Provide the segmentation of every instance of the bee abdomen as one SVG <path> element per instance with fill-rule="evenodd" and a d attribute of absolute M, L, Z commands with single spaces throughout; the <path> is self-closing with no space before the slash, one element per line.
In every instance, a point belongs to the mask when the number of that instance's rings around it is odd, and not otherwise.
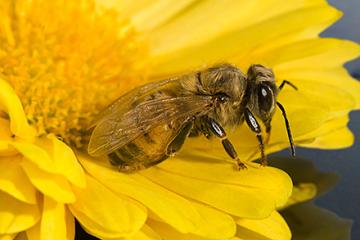
<path fill-rule="evenodd" d="M 140 136 L 135 139 L 124 146 L 118 149 L 109 155 L 110 160 L 112 165 L 118 166 L 129 165 L 135 165 L 143 164 L 145 168 L 152 163 L 158 161 L 163 160 L 167 158 L 166 153 L 167 143 L 166 137 L 163 136 L 164 131 L 159 129 L 164 127 L 160 126 L 151 131 Z"/>

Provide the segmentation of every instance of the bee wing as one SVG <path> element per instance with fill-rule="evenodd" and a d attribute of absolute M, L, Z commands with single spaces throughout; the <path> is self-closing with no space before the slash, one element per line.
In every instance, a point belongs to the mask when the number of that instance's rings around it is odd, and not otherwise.
<path fill-rule="evenodd" d="M 88 128 L 89 130 L 95 126 L 105 118 L 107 118 L 111 115 L 121 115 L 127 112 L 132 107 L 133 103 L 145 96 L 147 96 L 153 92 L 159 91 L 160 89 L 173 87 L 174 85 L 178 84 L 177 78 L 169 79 L 161 81 L 149 83 L 145 85 L 138 87 L 134 89 L 117 99 L 111 104 L 102 112 L 94 119 Z"/>
<path fill-rule="evenodd" d="M 169 97 L 151 100 L 141 103 L 134 108 L 130 110 L 123 115 L 112 114 L 103 117 L 101 121 L 98 122 L 91 136 L 88 148 L 89 155 L 98 156 L 108 154 L 130 142 L 140 135 L 150 131 L 153 128 L 160 125 L 169 123 L 180 118 L 196 116 L 196 115 L 207 112 L 209 110 L 212 103 L 212 96 L 190 95 L 189 96 Z"/>

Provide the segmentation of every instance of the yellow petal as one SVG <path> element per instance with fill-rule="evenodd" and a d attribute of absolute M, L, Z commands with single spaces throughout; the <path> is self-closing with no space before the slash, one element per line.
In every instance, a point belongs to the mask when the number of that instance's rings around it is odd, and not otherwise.
<path fill-rule="evenodd" d="M 294 69 L 315 69 L 321 66 L 329 68 L 338 66 L 338 67 L 342 66 L 344 62 L 357 57 L 360 55 L 360 45 L 350 41 L 335 39 L 324 39 L 318 38 L 314 39 L 309 39 L 289 44 L 265 51 L 258 50 L 251 53 L 254 59 L 261 59 L 261 63 L 274 67 L 275 72 L 285 73 Z"/>
<path fill-rule="evenodd" d="M 38 166 L 33 163 L 29 161 L 23 161 L 21 164 L 23 169 L 33 185 L 41 192 L 59 202 L 64 203 L 70 203 L 75 201 L 75 196 L 68 181 L 61 175 L 55 174 L 51 174 L 42 170 Z"/>
<path fill-rule="evenodd" d="M 293 81 L 301 90 L 295 92 L 290 90 L 282 92 L 278 99 L 283 105 L 293 107 L 296 103 L 296 101 L 303 101 L 309 105 L 307 106 L 315 106 L 322 109 L 327 112 L 328 118 L 332 118 L 341 116 L 349 112 L 349 110 L 354 109 L 356 105 L 356 101 L 355 96 L 353 96 L 348 92 L 340 87 L 336 86 L 337 87 L 326 84 L 320 84 L 316 85 L 314 81 L 295 80 Z M 304 118 L 308 116 L 304 116 Z"/>
<path fill-rule="evenodd" d="M 145 3 L 139 3 L 139 1 L 133 2 L 128 2 L 131 4 L 121 6 L 120 11 L 124 14 L 132 19 L 132 24 L 134 24 L 138 31 L 145 32 L 150 31 L 170 22 L 175 16 L 188 8 L 193 7 L 197 2 L 193 0 L 186 0 L 184 1 L 177 1 L 173 2 L 169 1 L 152 1 Z M 136 7 L 141 5 L 143 7 L 140 9 Z"/>
<path fill-rule="evenodd" d="M 152 61 L 156 68 L 156 75 L 169 75 L 203 65 L 205 63 L 211 63 L 228 60 L 239 63 L 242 69 L 254 62 L 248 62 L 247 55 L 261 46 L 265 48 L 274 45 L 279 45 L 300 39 L 315 37 L 319 32 L 319 26 L 323 27 L 330 24 L 341 15 L 338 11 L 330 7 L 323 2 L 312 4 L 296 5 L 294 1 L 292 4 L 282 4 L 282 2 L 272 1 L 264 5 L 264 8 L 257 8 L 250 11 L 242 11 L 235 13 L 240 17 L 241 23 L 232 25 L 233 30 L 225 29 L 225 33 L 219 35 L 218 24 L 213 25 L 214 19 L 212 15 L 202 14 L 198 16 L 205 18 L 211 18 L 212 28 L 217 30 L 216 35 L 212 38 L 203 35 L 208 33 L 204 28 L 202 23 L 198 24 L 189 16 L 183 15 L 184 21 L 191 21 L 191 23 L 182 22 L 178 20 L 166 25 L 166 28 L 162 28 L 157 32 L 152 34 L 150 55 L 153 57 Z M 252 3 L 242 2 L 241 0 L 242 5 L 251 7 Z M 279 6 L 280 12 L 276 11 L 272 6 Z M 216 8 L 212 8 L 219 13 L 224 14 Z M 235 57 L 243 60 L 229 60 Z M 179 29 L 186 30 L 186 33 L 181 33 Z M 212 0 L 207 3 L 211 8 Z M 239 8 L 233 7 L 232 10 L 236 11 Z M 200 39 L 207 40 L 207 42 L 201 42 Z M 252 19 L 259 22 L 251 23 Z M 202 19 L 201 23 L 209 20 Z M 254 19 L 253 15 L 260 16 Z M 273 14 L 269 17 L 266 13 Z M 186 28 L 181 26 L 192 26 Z M 246 15 L 241 19 L 242 14 Z M 178 23 L 180 26 L 173 26 Z M 189 33 L 190 29 L 194 34 Z M 224 7 L 229 7 L 222 3 Z M 258 10 L 258 14 L 253 12 Z M 260 17 L 264 14 L 265 18 Z M 291 9 L 294 3 L 295 7 Z M 194 11 L 199 10 L 194 8 Z M 199 26 L 200 30 L 196 28 Z"/>
<path fill-rule="evenodd" d="M 236 229 L 236 225 L 233 218 L 223 212 L 217 210 L 205 205 L 195 202 L 191 203 L 196 207 L 197 211 L 201 214 L 203 224 L 202 222 L 199 226 L 197 230 L 190 232 L 196 235 L 211 239 L 226 239 L 231 237 L 235 235 Z"/>
<path fill-rule="evenodd" d="M 163 240 L 207 240 L 209 239 L 205 238 L 192 234 L 187 234 L 181 233 L 172 228 L 168 225 L 164 223 L 156 221 L 150 220 L 149 222 L 148 220 L 148 225 L 153 229 L 161 236 Z"/>
<path fill-rule="evenodd" d="M 112 168 L 110 168 L 105 165 L 101 165 L 99 160 L 87 157 L 83 155 L 78 155 L 81 162 L 87 172 L 115 193 L 126 195 L 140 202 L 150 209 L 152 213 L 181 232 L 196 231 L 201 220 L 200 214 L 192 204 L 185 198 L 161 186 L 138 174 L 133 174 L 129 175 L 120 173 Z"/>
<path fill-rule="evenodd" d="M 304 136 L 300 137 L 299 141 L 301 146 L 316 148 L 329 149 L 336 149 L 341 148 L 348 147 L 352 145 L 354 141 L 354 137 L 350 130 L 347 127 L 348 122 L 350 116 L 346 115 L 341 117 L 335 118 L 325 122 L 323 125 L 314 131 L 310 132 Z M 305 141 L 306 139 L 312 141 Z"/>
<path fill-rule="evenodd" d="M 263 218 L 269 216 L 276 206 L 284 205 L 291 193 L 292 185 L 291 180 L 287 174 L 277 169 L 269 167 L 262 168 L 255 164 L 247 170 L 237 171 L 233 169 L 233 165 L 225 163 L 219 160 L 192 155 L 183 155 L 180 157 L 172 158 L 159 165 L 140 173 L 153 181 L 171 190 L 187 197 L 207 204 L 221 210 L 237 216 L 248 218 Z"/>
<path fill-rule="evenodd" d="M 72 149 L 63 142 L 58 140 L 55 136 L 51 135 L 47 137 L 52 141 L 53 147 L 53 156 L 55 165 L 58 171 L 68 179 L 72 183 L 76 186 L 81 188 L 85 188 L 85 176 L 84 172 L 82 168 L 78 162 L 75 154 Z"/>
<path fill-rule="evenodd" d="M 295 142 L 299 139 L 304 135 L 319 128 L 327 121 L 329 117 L 329 113 L 324 109 L 315 105 L 311 105 L 309 101 L 306 100 L 306 98 L 301 98 L 300 103 L 295 104 L 295 102 L 289 103 L 284 104 L 288 113 L 288 118 L 290 122 Z M 272 128 L 270 141 L 270 145 L 284 143 L 288 146 L 288 138 L 284 121 L 280 111 L 277 111 L 274 116 L 272 122 Z M 301 118 L 297 116 L 304 116 Z"/>
<path fill-rule="evenodd" d="M 245 1 L 218 1 L 203 1 L 189 8 L 184 11 L 170 22 L 160 28 L 154 30 L 151 34 L 150 43 L 154 51 L 169 51 L 173 49 L 178 49 L 184 46 L 191 46 L 199 44 L 209 39 L 213 39 L 223 34 L 236 30 L 240 30 L 257 27 L 275 18 L 286 18 L 286 14 L 290 13 L 294 14 L 293 11 L 300 11 L 306 8 L 315 7 L 322 5 L 321 1 L 313 2 L 308 1 L 307 3 L 293 1 L 292 4 L 280 4 L 279 0 L 263 2 L 260 6 L 256 3 Z M 283 22 L 278 21 L 280 25 Z M 271 29 L 275 31 L 279 29 Z M 252 36 L 245 36 L 249 38 Z M 273 6 L 277 6 L 275 9 Z M 257 16 L 255 19 L 253 16 Z M 178 36 L 182 36 L 180 39 Z"/>
<path fill-rule="evenodd" d="M 38 205 L 34 205 L 28 204 L 21 202 L 10 196 L 0 191 L 0 234 L 7 234 L 16 233 L 27 229 L 36 224 L 40 217 L 39 208 L 38 210 Z"/>
<path fill-rule="evenodd" d="M 7 235 L 0 235 L 0 240 L 13 240 L 16 236 L 16 234 L 11 234 Z"/>
<path fill-rule="evenodd" d="M 46 137 L 38 138 L 31 143 L 27 142 L 14 142 L 8 143 L 13 146 L 25 157 L 42 170 L 51 173 L 60 174 L 67 178 L 70 182 L 79 187 L 85 187 L 84 173 L 81 167 L 77 161 L 77 159 L 72 149 L 52 135 Z"/>
<path fill-rule="evenodd" d="M 138 232 L 144 223 L 147 216 L 146 209 L 136 202 L 125 196 L 119 194 L 115 194 L 104 186 L 89 176 L 86 177 L 87 185 L 85 189 L 74 188 L 77 198 L 76 202 L 69 205 L 70 210 L 77 219 L 88 232 L 97 237 L 102 238 L 113 238 L 128 237 Z"/>
<path fill-rule="evenodd" d="M 269 217 L 261 220 L 241 219 L 237 220 L 238 226 L 239 224 L 237 235 L 238 236 L 244 239 L 275 240 L 291 240 L 291 234 L 290 230 L 285 221 L 282 217 L 278 212 L 274 211 Z"/>
<path fill-rule="evenodd" d="M 58 171 L 53 160 L 46 150 L 48 147 L 48 142 L 47 142 L 42 139 L 38 138 L 34 143 L 28 142 L 12 142 L 8 143 L 10 144 L 20 152 L 25 158 L 44 171 L 46 171 L 50 173 L 57 173 Z"/>
<path fill-rule="evenodd" d="M 36 190 L 31 183 L 26 175 L 22 169 L 20 165 L 21 160 L 20 159 L 20 155 L 16 157 L 0 157 L 0 169 L 6 170 L 0 174 L 0 190 L 7 193 L 18 200 L 31 204 L 37 204 L 36 194 Z"/>
<path fill-rule="evenodd" d="M 133 236 L 125 239 L 128 240 L 163 240 L 163 238 L 159 235 L 152 229 L 147 225 L 145 223 L 142 228 L 141 228 L 139 232 L 138 232 Z"/>
<path fill-rule="evenodd" d="M 315 131 L 314 132 L 310 132 L 307 136 L 308 139 L 314 139 L 310 142 L 305 142 L 300 145 L 307 147 L 327 149 L 336 149 L 341 148 L 348 147 L 352 145 L 354 141 L 354 137 L 352 133 L 347 126 L 349 120 L 349 116 L 348 115 L 334 119 L 328 121 Z"/>
<path fill-rule="evenodd" d="M 290 197 L 287 203 L 284 207 L 285 208 L 291 205 L 302 202 L 307 201 L 314 198 L 315 197 L 317 193 L 317 189 L 315 184 L 311 183 L 301 183 L 294 186 L 293 189 L 292 195 Z"/>
<path fill-rule="evenodd" d="M 331 113 L 329 116 L 336 116 L 336 114 L 342 114 L 354 108 L 359 105 L 360 83 L 351 78 L 345 73 L 341 71 L 336 71 L 336 77 L 329 77 L 328 68 L 332 69 L 337 66 L 340 68 L 344 61 L 360 55 L 360 45 L 346 41 L 333 39 L 312 39 L 288 45 L 280 49 L 275 49 L 274 52 L 264 53 L 258 56 L 265 65 L 274 67 L 275 74 L 279 82 L 283 79 L 291 80 L 299 89 L 299 92 L 292 89 L 286 88 L 280 93 L 279 100 L 286 105 L 292 102 L 298 103 L 305 99 L 309 106 L 319 106 Z M 276 53 L 276 58 L 272 55 Z M 303 71 L 308 71 L 304 75 Z"/>
<path fill-rule="evenodd" d="M 27 231 L 28 240 L 64 240 L 73 240 L 75 236 L 74 233 L 75 226 L 74 219 L 69 211 L 64 204 L 55 201 L 45 196 L 43 203 L 43 209 L 41 221 L 33 227 Z"/>
<path fill-rule="evenodd" d="M 21 102 L 12 88 L 6 81 L 0 78 L 0 109 L 4 110 L 8 114 L 10 118 L 10 126 L 11 132 L 17 136 L 24 138 L 33 138 L 36 132 L 33 128 L 28 125 L 27 119 L 23 110 Z"/>
<path fill-rule="evenodd" d="M 302 144 L 302 146 L 307 147 L 325 149 L 333 149 L 346 148 L 352 146 L 354 143 L 354 136 L 352 132 L 346 127 L 343 128 L 334 130 L 333 132 L 316 138 L 314 141 L 308 144 Z"/>
<path fill-rule="evenodd" d="M 280 80 L 285 78 L 291 81 L 294 79 L 301 79 L 301 81 L 309 81 L 313 82 L 313 87 L 321 87 L 324 83 L 326 86 L 330 85 L 334 87 L 334 88 L 338 88 L 349 93 L 356 102 L 356 109 L 360 108 L 360 83 L 349 75 L 348 71 L 343 67 L 325 67 L 319 68 L 317 64 L 315 65 L 310 65 L 306 68 L 301 68 L 283 69 L 276 72 L 277 75 Z M 352 53 L 348 53 L 349 55 Z"/>
<path fill-rule="evenodd" d="M 9 145 L 9 142 L 14 140 L 12 137 L 13 133 L 12 135 L 10 128 L 10 124 L 9 120 L 5 119 L 0 117 L 0 156 L 10 156 L 15 155 L 18 153 L 17 152 L 14 148 Z"/>

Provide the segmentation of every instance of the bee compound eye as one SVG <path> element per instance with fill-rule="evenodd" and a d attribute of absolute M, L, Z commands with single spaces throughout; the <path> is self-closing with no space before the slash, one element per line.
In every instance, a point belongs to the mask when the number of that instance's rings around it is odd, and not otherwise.
<path fill-rule="evenodd" d="M 271 89 L 267 86 L 260 86 L 258 90 L 258 100 L 259 108 L 264 111 L 269 111 L 273 105 L 273 94 Z"/>

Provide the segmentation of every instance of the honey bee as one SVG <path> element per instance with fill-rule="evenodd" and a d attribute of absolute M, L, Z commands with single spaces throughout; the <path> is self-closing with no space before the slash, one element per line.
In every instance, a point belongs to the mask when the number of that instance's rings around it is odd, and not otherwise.
<path fill-rule="evenodd" d="M 118 167 L 119 171 L 130 173 L 156 165 L 179 151 L 187 137 L 192 137 L 204 135 L 208 138 L 212 136 L 219 138 L 226 152 L 235 162 L 238 169 L 246 168 L 245 164 L 239 159 L 237 152 L 228 138 L 223 127 L 230 127 L 242 124 L 244 120 L 252 131 L 256 134 L 261 154 L 261 165 L 267 165 L 262 132 L 258 119 L 263 122 L 266 128 L 265 132 L 269 135 L 271 130 L 271 121 L 277 105 L 281 111 L 284 118 L 293 157 L 295 152 L 291 131 L 284 107 L 276 100 L 278 94 L 286 83 L 296 89 L 296 87 L 285 79 L 278 88 L 275 84 L 273 71 L 269 68 L 258 64 L 250 65 L 246 75 L 236 67 L 230 64 L 222 64 L 171 79 L 151 83 L 138 87 L 119 98 L 104 110 L 89 128 L 94 128 L 92 132 L 88 146 L 88 153 L 94 157 L 108 155 L 111 164 Z"/>

